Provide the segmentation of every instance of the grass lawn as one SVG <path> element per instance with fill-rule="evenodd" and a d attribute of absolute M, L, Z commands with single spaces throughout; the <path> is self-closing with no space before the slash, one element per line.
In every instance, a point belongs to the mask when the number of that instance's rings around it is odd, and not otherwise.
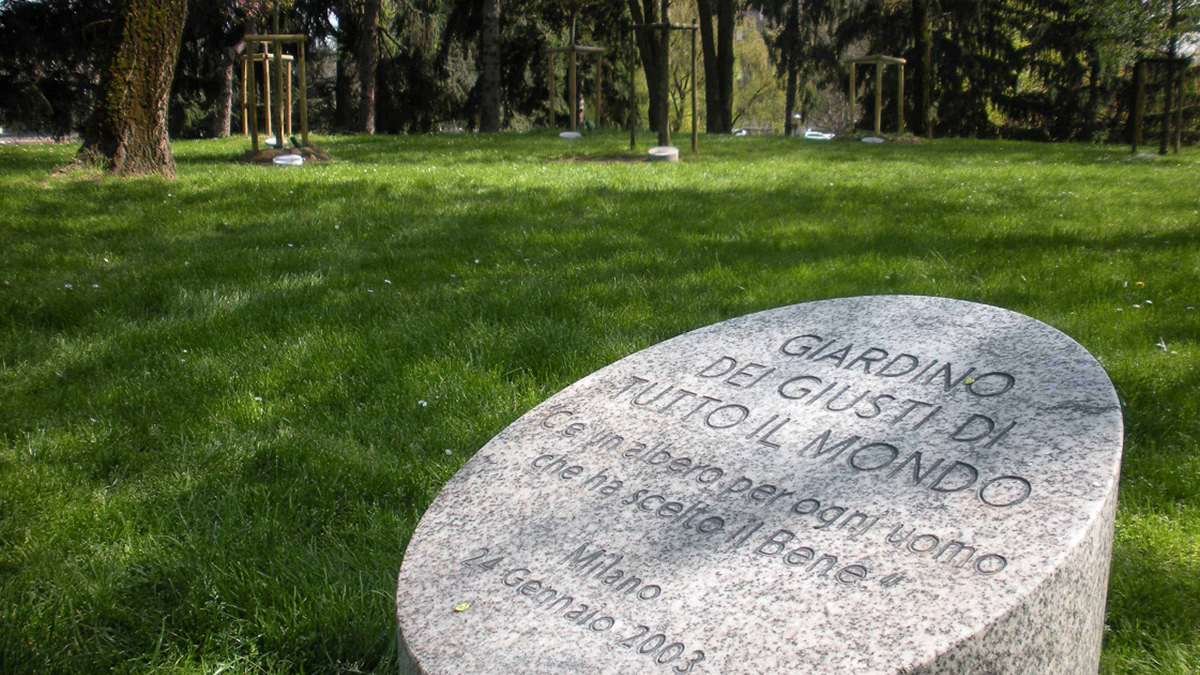
<path fill-rule="evenodd" d="M 247 141 L 178 142 L 179 180 L 115 180 L 80 171 L 50 175 L 74 147 L 0 147 L 0 673 L 280 673 L 391 672 L 395 666 L 393 587 L 402 552 L 423 508 L 473 451 L 535 403 L 610 361 L 684 331 L 752 311 L 822 298 L 883 293 L 935 294 L 1003 306 L 1043 320 L 1077 339 L 1105 365 L 1124 401 L 1127 434 L 1102 671 L 1107 674 L 1197 675 L 1200 662 L 1200 154 L 1133 159 L 1124 148 L 957 141 L 877 146 L 767 138 L 702 138 L 702 156 L 674 165 L 557 161 L 567 154 L 619 155 L 628 141 L 617 133 L 570 144 L 545 135 L 320 139 L 338 161 L 295 169 L 232 164 Z"/>

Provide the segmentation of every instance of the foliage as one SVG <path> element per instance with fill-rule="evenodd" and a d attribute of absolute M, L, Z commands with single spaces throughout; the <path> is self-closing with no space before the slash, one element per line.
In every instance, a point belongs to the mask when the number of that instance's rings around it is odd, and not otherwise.
<path fill-rule="evenodd" d="M 1195 19 L 1196 0 L 1164 0 L 1143 3 L 1132 0 L 1007 0 L 998 3 L 979 0 L 941 0 L 933 31 L 935 128 L 939 135 L 993 137 L 1002 135 L 1043 140 L 1122 139 L 1132 60 L 1139 56 L 1165 53 L 1170 36 L 1195 41 L 1200 29 Z M 903 54 L 913 44 L 909 32 L 912 4 L 887 0 L 864 0 L 853 6 L 838 32 L 841 49 L 848 51 Z M 1180 5 L 1180 20 L 1171 28 L 1162 10 L 1162 2 Z M 871 100 L 862 102 L 864 117 L 873 115 Z M 1193 128 L 1200 117 L 1190 117 Z"/>
<path fill-rule="evenodd" d="M 276 12 L 285 13 L 293 7 L 295 0 L 233 0 L 239 13 L 264 26 L 268 25 L 269 20 L 273 17 Z"/>
<path fill-rule="evenodd" d="M 733 119 L 734 126 L 751 126 L 761 130 L 776 130 L 782 117 L 782 89 L 770 44 L 776 40 L 776 27 L 759 13 L 748 13 L 738 17 L 733 43 L 735 57 Z M 672 132 L 690 131 L 691 61 L 691 34 L 685 31 L 677 31 L 672 35 L 670 108 Z M 706 100 L 709 94 L 702 70 L 703 64 L 699 54 L 700 48 L 697 40 L 697 109 L 699 129 L 708 129 Z M 695 24 L 697 8 L 694 0 L 682 0 L 671 6 L 672 22 L 684 25 Z"/>
<path fill-rule="evenodd" d="M 59 136 L 68 135 L 82 125 L 87 118 L 95 91 L 97 46 L 108 32 L 112 17 L 113 0 L 9 0 L 0 3 L 0 117 L 5 117 L 10 130 L 44 131 Z"/>
<path fill-rule="evenodd" d="M 769 46 L 776 38 L 777 31 L 759 15 L 751 14 L 740 17 L 734 36 L 735 63 L 734 86 L 735 90 L 733 118 L 734 127 L 746 125 L 768 129 L 778 127 L 783 117 L 783 88 L 777 74 L 778 69 Z"/>
<path fill-rule="evenodd" d="M 847 10 L 846 3 L 839 0 L 751 0 L 750 6 L 761 13 L 777 29 L 766 33 L 769 47 L 776 56 L 774 62 L 781 80 L 788 77 L 789 62 L 795 64 L 797 86 L 795 111 L 802 126 L 812 126 L 834 129 L 844 126 L 849 116 L 841 75 L 840 59 L 842 48 L 836 39 Z M 794 25 L 790 23 L 795 12 Z"/>
<path fill-rule="evenodd" d="M 218 114 L 217 103 L 224 75 L 240 76 L 240 68 L 227 73 L 224 66 L 235 56 L 231 52 L 240 42 L 248 27 L 249 16 L 243 0 L 189 0 L 184 32 L 172 87 L 170 115 L 170 131 L 173 138 L 199 138 L 212 136 L 214 117 Z"/>
<path fill-rule="evenodd" d="M 768 113 L 795 63 L 798 113 L 807 125 L 841 126 L 847 122 L 845 58 L 875 52 L 907 57 L 907 120 L 915 120 L 918 67 L 914 13 L 930 6 L 932 113 L 935 134 L 1053 140 L 1121 140 L 1128 120 L 1132 63 L 1138 57 L 1190 51 L 1200 42 L 1200 0 L 796 0 L 797 26 L 788 29 L 791 0 L 738 0 L 737 25 L 755 24 L 766 48 L 742 28 L 732 51 L 741 73 L 733 84 L 733 114 L 757 125 L 781 126 L 782 112 Z M 350 130 L 359 125 L 363 0 L 192 0 L 171 103 L 172 132 L 177 136 L 208 135 L 218 128 L 230 49 L 245 31 L 268 28 L 278 6 L 283 30 L 309 34 L 310 120 L 315 129 Z M 380 0 L 376 121 L 381 132 L 426 132 L 444 126 L 474 127 L 480 104 L 480 37 L 483 4 L 478 0 Z M 96 81 L 94 54 L 113 0 L 9 0 L 0 4 L 0 113 L 8 126 L 66 134 L 81 127 L 89 112 Z M 499 38 L 502 121 L 510 128 L 540 126 L 548 120 L 544 48 L 565 43 L 575 12 L 582 41 L 609 48 L 604 107 L 617 119 L 626 120 L 631 104 L 627 81 L 629 0 L 513 0 L 502 4 Z M 675 37 L 671 124 L 687 127 L 687 38 Z M 1200 109 L 1188 95 L 1185 139 L 1200 139 Z M 672 12 L 698 20 L 695 0 L 674 0 Z M 873 118 L 873 98 L 864 96 L 857 104 L 863 121 Z M 712 112 L 705 84 L 701 86 L 702 124 Z M 884 107 L 894 111 L 895 85 L 888 81 Z M 763 63 L 777 70 L 779 83 L 769 87 Z M 709 69 L 729 63 L 714 53 Z M 711 1 L 711 8 L 727 7 L 732 0 Z M 750 110 L 749 101 L 759 99 L 761 111 Z M 586 90 L 594 89 L 588 70 Z"/>

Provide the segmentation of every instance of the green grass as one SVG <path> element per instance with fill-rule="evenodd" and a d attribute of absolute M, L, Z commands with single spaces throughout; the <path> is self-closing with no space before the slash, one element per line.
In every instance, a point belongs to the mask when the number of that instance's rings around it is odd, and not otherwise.
<path fill-rule="evenodd" d="M 292 169 L 231 164 L 245 141 L 178 142 L 179 180 L 115 180 L 80 171 L 50 176 L 74 147 L 0 147 L 0 673 L 206 672 L 320 673 L 394 670 L 394 580 L 406 542 L 423 508 L 469 455 L 525 410 L 576 379 L 618 358 L 686 330 L 757 310 L 821 298 L 882 293 L 938 294 L 999 305 L 1039 318 L 1076 338 L 1105 364 L 1126 405 L 1127 435 L 1103 664 L 1105 674 L 1196 675 L 1200 667 L 1200 395 L 1200 154 L 1137 160 L 1121 148 L 951 141 L 877 147 L 767 139 L 702 138 L 702 156 L 674 165 L 555 161 L 570 152 L 617 156 L 626 142 L 618 133 L 568 145 L 547 135 L 320 139 L 338 161 Z"/>

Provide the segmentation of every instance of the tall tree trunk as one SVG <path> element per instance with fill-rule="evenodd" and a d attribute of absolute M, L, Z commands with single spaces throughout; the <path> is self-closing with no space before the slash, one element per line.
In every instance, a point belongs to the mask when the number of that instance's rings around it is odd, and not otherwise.
<path fill-rule="evenodd" d="M 483 0 L 483 24 L 481 34 L 480 54 L 481 62 L 480 87 L 480 115 L 479 128 L 481 132 L 498 132 L 501 127 L 502 88 L 501 83 L 500 30 L 501 0 Z"/>
<path fill-rule="evenodd" d="M 1168 27 L 1169 32 L 1168 55 L 1170 61 L 1166 66 L 1164 101 L 1164 107 L 1162 119 L 1160 143 L 1160 154 L 1167 154 L 1172 134 L 1173 111 L 1175 106 L 1174 97 L 1176 85 L 1175 71 L 1176 67 L 1174 60 L 1177 56 L 1178 44 L 1178 39 L 1175 31 L 1178 23 L 1180 5 L 1179 0 L 1171 0 Z"/>
<path fill-rule="evenodd" d="M 721 87 L 718 75 L 717 55 L 713 24 L 713 11 L 711 0 L 697 0 L 698 17 L 705 84 L 705 107 L 706 113 L 705 128 L 708 133 L 716 133 L 720 131 L 721 109 Z"/>
<path fill-rule="evenodd" d="M 1086 109 L 1086 117 L 1083 121 L 1084 127 L 1082 131 L 1084 140 L 1090 141 L 1094 139 L 1100 127 L 1100 103 L 1103 75 L 1099 51 L 1094 45 L 1088 48 L 1089 61 L 1088 94 Z"/>
<path fill-rule="evenodd" d="M 787 68 L 787 78 L 785 106 L 785 136 L 790 137 L 794 135 L 795 127 L 795 113 L 800 52 L 799 27 L 799 13 L 800 5 L 799 0 L 791 0 L 784 37 L 785 46 L 784 51 Z"/>
<path fill-rule="evenodd" d="M 118 0 L 111 33 L 114 42 L 103 64 L 100 84 L 91 120 L 85 132 L 79 155 L 83 160 L 102 160 L 107 171 L 120 175 L 158 174 L 170 178 L 175 178 L 175 165 L 169 142 L 167 127 L 167 106 L 186 15 L 187 0 Z"/>
<path fill-rule="evenodd" d="M 663 97 L 669 94 L 659 88 L 662 80 L 659 70 L 661 61 L 660 54 L 661 44 L 655 32 L 647 29 L 636 29 L 635 40 L 647 85 L 648 101 L 648 122 L 651 129 L 660 129 L 659 113 Z M 644 6 L 637 0 L 627 0 L 633 22 L 637 24 L 657 23 L 658 10 L 654 0 L 644 0 Z"/>
<path fill-rule="evenodd" d="M 368 134 L 374 134 L 376 129 L 376 89 L 379 54 L 379 37 L 378 20 L 381 7 L 381 0 L 365 0 L 359 47 L 360 87 L 359 116 L 360 130 Z"/>
<path fill-rule="evenodd" d="M 237 45 L 221 50 L 221 55 L 224 62 L 222 66 L 220 85 L 216 102 L 217 108 L 213 120 L 212 136 L 218 138 L 230 137 L 235 84 L 240 55 L 245 47 L 245 42 L 239 42 Z"/>
<path fill-rule="evenodd" d="M 661 9 L 660 13 L 661 21 L 664 26 L 658 33 L 659 41 L 659 58 L 658 71 L 660 96 L 657 109 L 657 140 L 659 146 L 670 146 L 670 136 L 669 102 L 670 94 L 670 35 L 671 37 L 669 10 L 669 0 L 661 0 Z"/>
<path fill-rule="evenodd" d="M 336 66 L 334 96 L 334 117 L 337 128 L 341 130 L 349 130 L 354 128 L 353 82 L 353 66 L 351 54 L 345 46 L 339 44 Z"/>
<path fill-rule="evenodd" d="M 912 125 L 915 135 L 928 137 L 932 135 L 930 120 L 932 93 L 931 69 L 932 65 L 932 46 L 930 8 L 929 0 L 912 0 L 912 12 L 915 60 L 912 76 L 914 84 L 913 90 L 914 112 Z"/>
<path fill-rule="evenodd" d="M 734 81 L 734 35 L 736 20 L 736 0 L 718 0 L 717 29 L 717 65 L 721 99 L 721 108 L 720 112 L 721 132 L 730 133 L 733 127 Z"/>
<path fill-rule="evenodd" d="M 733 109 L 733 79 L 734 61 L 733 42 L 736 19 L 736 0 L 716 0 L 716 34 L 714 39 L 712 0 L 697 0 L 705 76 L 706 130 L 710 133 L 727 133 L 732 131 Z"/>

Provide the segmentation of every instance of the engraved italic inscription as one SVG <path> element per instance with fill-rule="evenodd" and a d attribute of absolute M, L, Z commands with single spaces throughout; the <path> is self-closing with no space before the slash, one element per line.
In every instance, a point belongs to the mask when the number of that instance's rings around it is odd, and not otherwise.
<path fill-rule="evenodd" d="M 397 607 L 407 672 L 435 675 L 630 673 L 746 675 L 768 672 L 802 672 L 811 675 L 947 675 L 964 671 L 1093 675 L 1097 668 L 1107 568 L 1123 429 L 1115 394 L 1104 370 L 1071 339 L 1041 322 L 1003 309 L 945 298 L 877 296 L 806 303 L 730 319 L 648 347 L 587 376 L 527 412 L 482 447 L 442 490 L 411 537 L 399 577 Z"/>

